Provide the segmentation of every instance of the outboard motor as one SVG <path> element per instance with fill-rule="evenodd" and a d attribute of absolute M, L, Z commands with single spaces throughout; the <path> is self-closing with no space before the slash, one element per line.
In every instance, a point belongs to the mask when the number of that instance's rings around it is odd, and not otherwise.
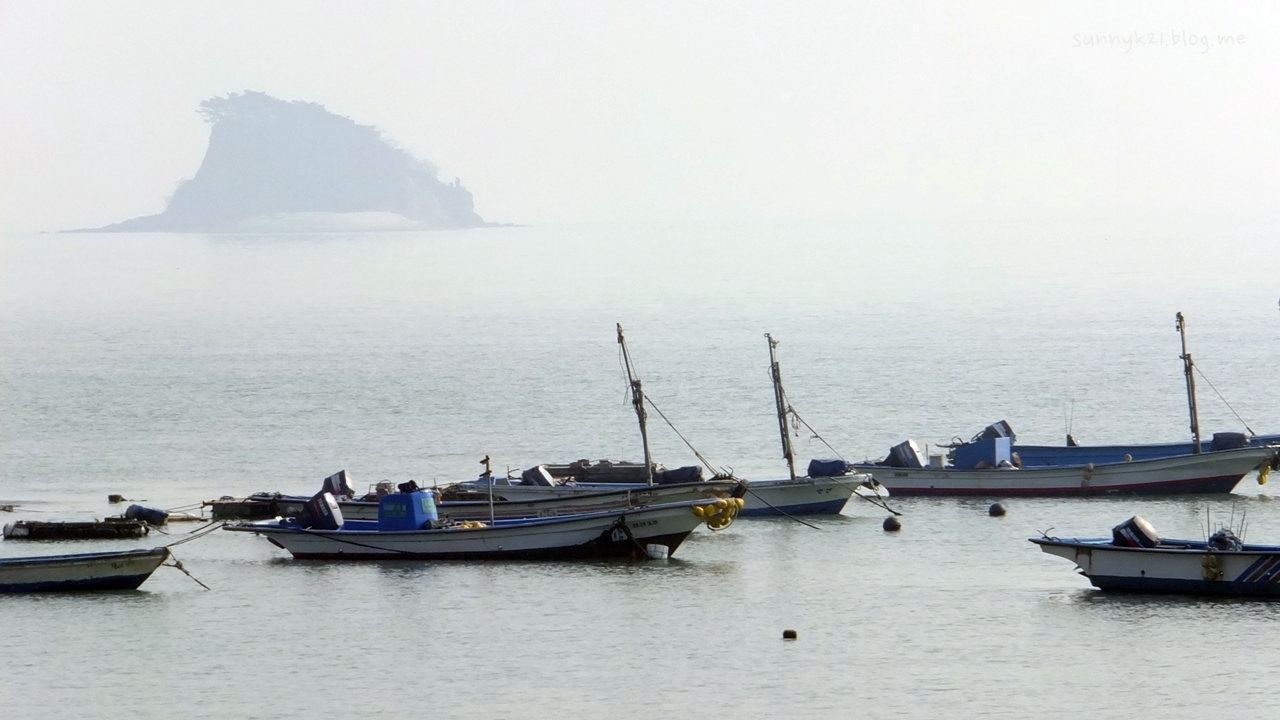
<path fill-rule="evenodd" d="M 1154 548 L 1160 543 L 1160 538 L 1152 525 L 1147 521 L 1139 516 L 1135 516 L 1113 528 L 1113 545 L 1121 547 L 1146 548 Z"/>
<path fill-rule="evenodd" d="M 295 519 L 295 523 L 302 528 L 324 530 L 338 530 L 344 522 L 340 508 L 337 501 L 331 493 L 321 492 L 306 502 L 301 513 Z"/>
<path fill-rule="evenodd" d="M 893 447 L 884 461 L 876 464 L 884 466 L 907 468 L 922 468 L 923 466 L 918 448 L 912 440 L 908 440 Z"/>
<path fill-rule="evenodd" d="M 355 493 L 354 489 L 350 486 L 345 469 L 344 469 L 324 479 L 321 492 L 327 492 L 336 497 L 347 498 L 354 497 Z"/>
<path fill-rule="evenodd" d="M 521 476 L 521 485 L 549 487 L 554 485 L 553 477 L 545 465 L 538 465 L 523 472 Z"/>
<path fill-rule="evenodd" d="M 981 432 L 974 436 L 971 442 L 975 442 L 997 438 L 1008 438 L 1012 441 L 1016 441 L 1016 435 L 1009 424 L 1004 419 L 988 426 Z"/>

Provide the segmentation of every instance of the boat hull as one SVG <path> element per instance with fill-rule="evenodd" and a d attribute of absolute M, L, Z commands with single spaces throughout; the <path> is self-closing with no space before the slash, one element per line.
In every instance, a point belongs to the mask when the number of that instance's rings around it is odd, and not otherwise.
<path fill-rule="evenodd" d="M 1194 443 L 1190 441 L 1181 442 L 1116 445 L 1068 446 L 1052 446 L 1013 444 L 1011 450 L 1017 453 L 1023 467 L 1051 467 L 1125 462 L 1127 457 L 1131 461 L 1137 461 L 1193 454 Z M 1258 447 L 1280 443 L 1280 435 L 1261 435 L 1251 439 L 1250 446 Z M 1205 439 L 1201 444 L 1202 452 L 1211 452 L 1211 441 Z"/>
<path fill-rule="evenodd" d="M 790 515 L 832 515 L 841 513 L 857 486 L 870 478 L 864 475 L 849 475 L 838 477 L 827 477 L 756 481 L 747 483 L 747 491 L 744 497 L 745 505 L 739 513 L 739 517 L 764 517 Z"/>
<path fill-rule="evenodd" d="M 169 551 L 162 547 L 148 550 L 0 559 L 0 592 L 7 593 L 57 591 L 87 591 L 137 589 L 169 556 Z"/>
<path fill-rule="evenodd" d="M 855 465 L 860 472 L 868 472 L 894 495 L 1051 496 L 1101 496 L 1119 494 L 1189 494 L 1230 492 L 1246 474 L 1269 464 L 1276 456 L 1272 448 L 1242 448 L 1230 450 L 1141 461 L 1082 466 L 971 470 L 948 468 L 898 468 L 869 465 Z"/>
<path fill-rule="evenodd" d="M 1102 590 L 1119 591 L 1264 596 L 1280 596 L 1280 546 L 1244 546 L 1243 550 L 1222 552 L 1208 549 L 1204 542 L 1175 540 L 1164 540 L 1157 548 L 1135 548 L 1114 546 L 1104 539 L 1032 538 L 1043 551 L 1073 561 L 1094 586 Z"/>
<path fill-rule="evenodd" d="M 688 502 L 659 505 L 654 507 L 521 521 L 489 527 L 466 529 L 453 528 L 396 532 L 353 530 L 324 531 L 282 527 L 275 523 L 255 523 L 226 529 L 261 534 L 299 559 L 369 560 L 384 559 L 572 559 L 595 557 L 645 557 L 649 545 L 664 546 L 668 555 L 673 554 L 692 531 L 705 521 L 692 510 L 701 503 Z"/>

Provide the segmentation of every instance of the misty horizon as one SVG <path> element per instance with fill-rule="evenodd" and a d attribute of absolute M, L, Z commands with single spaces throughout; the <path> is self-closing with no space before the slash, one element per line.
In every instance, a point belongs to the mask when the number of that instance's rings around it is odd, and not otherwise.
<path fill-rule="evenodd" d="M 336 114 L 377 126 L 403 146 L 438 163 L 443 178 L 463 177 L 485 219 L 521 223 L 640 222 L 820 222 L 908 218 L 945 220 L 1142 219 L 1153 228 L 1178 229 L 1187 218 L 1253 224 L 1274 222 L 1280 102 L 1264 89 L 1280 59 L 1274 31 L 1279 10 L 1271 6 L 1207 8 L 1192 3 L 1078 4 L 1037 7 L 819 3 L 796 8 L 658 4 L 624 8 L 565 3 L 542 7 L 381 5 L 353 14 L 334 4 L 312 13 L 281 4 L 259 12 L 246 5 L 137 5 L 121 8 L 9 3 L 0 32 L 4 103 L 0 107 L 0 210 L 7 231 L 93 227 L 160 212 L 183 178 L 193 177 L 209 139 L 208 127 L 190 110 L 207 98 L 251 88 L 279 97 L 322 104 Z"/>

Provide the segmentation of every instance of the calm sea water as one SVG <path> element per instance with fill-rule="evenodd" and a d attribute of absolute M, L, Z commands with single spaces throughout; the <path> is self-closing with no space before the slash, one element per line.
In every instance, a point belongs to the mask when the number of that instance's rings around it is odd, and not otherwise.
<path fill-rule="evenodd" d="M 1271 230 L 1181 227 L 1173 231 L 1079 223 L 981 226 L 586 226 L 352 236 L 11 236 L 0 241 L 0 503 L 20 505 L 0 521 L 110 515 L 109 492 L 166 508 L 256 490 L 312 491 L 324 476 L 345 467 L 359 486 L 385 479 L 443 482 L 474 477 L 485 454 L 501 469 L 579 458 L 637 459 L 641 453 L 617 357 L 613 323 L 622 322 L 648 393 L 711 461 L 750 479 L 781 476 L 763 332 L 777 336 L 788 391 L 799 412 L 847 458 L 878 457 L 904 437 L 935 445 L 1007 418 L 1025 442 L 1060 443 L 1068 420 L 1081 442 L 1170 440 L 1188 435 L 1174 312 L 1188 315 L 1191 349 L 1208 378 L 1255 431 L 1280 432 L 1278 245 Z M 0 598 L 0 704 L 7 716 L 390 717 L 410 712 L 448 717 L 781 717 L 865 717 L 1236 716 L 1261 708 L 1275 693 L 1246 674 L 1279 664 L 1280 603 L 1099 595 L 1066 563 L 1025 542 L 1041 530 L 1094 536 L 1138 512 L 1166 535 L 1199 536 L 1206 509 L 1222 519 L 1248 512 L 1251 540 L 1280 542 L 1280 501 L 1248 477 L 1232 497 L 1009 501 L 1006 518 L 988 518 L 985 500 L 898 500 L 904 531 L 883 533 L 883 511 L 858 502 L 812 529 L 787 521 L 740 521 L 721 533 L 697 532 L 671 561 L 583 563 L 297 563 L 261 539 L 220 532 L 176 550 L 209 591 L 165 568 L 134 593 Z M 1202 424 L 1208 431 L 1241 429 L 1232 412 L 1202 383 Z M 654 426 L 654 457 L 671 466 L 695 461 L 673 432 Z M 101 544 L 5 542 L 0 556 L 102 548 Z M 806 434 L 796 445 L 803 459 L 831 453 Z"/>

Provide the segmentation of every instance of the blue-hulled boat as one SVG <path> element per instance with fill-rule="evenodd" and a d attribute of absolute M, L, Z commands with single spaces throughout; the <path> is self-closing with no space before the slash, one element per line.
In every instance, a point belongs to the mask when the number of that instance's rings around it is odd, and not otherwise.
<path fill-rule="evenodd" d="M 1160 459 L 1197 453 L 1195 441 L 1156 443 L 1089 445 L 1068 444 L 1063 446 L 1033 445 L 1017 443 L 1016 434 L 1004 419 L 988 426 L 966 443 L 957 443 L 952 446 L 953 458 L 958 452 L 960 456 L 983 443 L 1000 438 L 1008 438 L 1010 453 L 1013 462 L 1023 468 L 1095 465 Z M 1280 434 L 1260 435 L 1248 435 L 1236 432 L 1214 433 L 1212 439 L 1199 441 L 1200 452 L 1210 452 L 1248 447 L 1261 447 L 1280 444 Z"/>
<path fill-rule="evenodd" d="M 1180 335 L 1190 423 L 1192 439 L 1188 441 L 1156 443 L 1092 445 L 1078 445 L 1068 430 L 1065 446 L 1028 445 L 1016 443 L 1016 436 L 1009 424 L 1003 420 L 989 426 L 967 443 L 957 443 L 952 446 L 955 457 L 976 447 L 979 443 L 1008 437 L 1014 464 L 1024 468 L 1095 465 L 1150 460 L 1248 447 L 1259 447 L 1280 444 L 1280 434 L 1258 435 L 1253 433 L 1225 432 L 1212 434 L 1212 440 L 1202 440 L 1198 418 L 1194 361 L 1187 349 L 1185 317 L 1179 311 L 1176 315 L 1176 328 Z"/>
<path fill-rule="evenodd" d="M 29 557 L 0 558 L 0 593 L 40 592 L 47 591 L 87 591 L 136 589 L 171 555 L 165 546 L 151 549 Z"/>
<path fill-rule="evenodd" d="M 1053 446 L 1013 444 L 1012 451 L 1017 453 L 1023 467 L 1067 466 L 1082 465 L 1090 463 L 1099 464 L 1156 459 L 1183 455 L 1194 454 L 1194 442 L 1181 442 L 1115 445 L 1095 445 Z M 1257 447 L 1280 444 L 1280 434 L 1249 436 L 1239 433 L 1215 433 L 1213 440 L 1200 442 L 1201 452 L 1206 452 L 1250 446 Z"/>

